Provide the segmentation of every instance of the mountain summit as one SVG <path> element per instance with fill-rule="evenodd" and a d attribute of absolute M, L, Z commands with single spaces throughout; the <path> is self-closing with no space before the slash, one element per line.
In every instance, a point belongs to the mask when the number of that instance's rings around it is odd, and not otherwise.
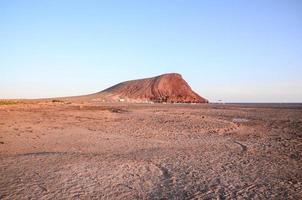
<path fill-rule="evenodd" d="M 120 83 L 98 93 L 102 96 L 113 101 L 138 102 L 156 102 L 161 103 L 165 102 L 170 103 L 208 103 L 208 100 L 200 96 L 191 89 L 187 82 L 183 79 L 181 75 L 176 73 L 168 73 L 170 74 L 165 74 L 155 77 L 128 81 Z"/>

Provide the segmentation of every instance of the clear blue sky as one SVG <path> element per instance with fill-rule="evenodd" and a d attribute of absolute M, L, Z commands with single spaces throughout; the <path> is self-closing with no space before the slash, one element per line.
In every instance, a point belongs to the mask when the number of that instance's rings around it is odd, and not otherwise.
<path fill-rule="evenodd" d="M 180 72 L 196 92 L 212 101 L 223 100 L 227 102 L 302 102 L 302 0 L 240 0 L 236 1 L 168 0 L 107 1 L 45 0 L 26 1 L 2 0 L 0 4 L 0 98 L 32 98 L 77 95 L 97 92 L 116 83 L 126 80 L 153 76 L 169 72 Z"/>

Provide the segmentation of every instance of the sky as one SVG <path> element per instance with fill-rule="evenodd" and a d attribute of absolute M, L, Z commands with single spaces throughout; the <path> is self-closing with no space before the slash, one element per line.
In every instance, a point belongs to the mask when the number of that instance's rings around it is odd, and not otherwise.
<path fill-rule="evenodd" d="M 197 93 L 213 102 L 220 100 L 227 102 L 302 102 L 302 0 L 255 0 L 251 1 L 239 0 L 224 1 L 212 0 L 136 0 L 112 0 L 108 1 L 94 0 L 0 0 L 0 98 L 35 98 L 80 95 L 97 92 L 122 81 L 155 76 L 165 73 L 173 72 L 180 73 L 183 77 Z"/>

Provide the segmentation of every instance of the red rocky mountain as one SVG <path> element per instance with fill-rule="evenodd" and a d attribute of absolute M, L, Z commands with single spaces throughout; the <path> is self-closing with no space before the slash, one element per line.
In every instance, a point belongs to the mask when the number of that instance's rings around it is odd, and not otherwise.
<path fill-rule="evenodd" d="M 123 82 L 113 86 L 97 94 L 99 94 L 107 99 L 129 102 L 157 102 L 161 103 L 165 102 L 170 103 L 208 103 L 208 100 L 200 96 L 191 89 L 187 82 L 183 79 L 181 75 L 176 73 L 170 73 L 154 77 L 142 79 Z"/>

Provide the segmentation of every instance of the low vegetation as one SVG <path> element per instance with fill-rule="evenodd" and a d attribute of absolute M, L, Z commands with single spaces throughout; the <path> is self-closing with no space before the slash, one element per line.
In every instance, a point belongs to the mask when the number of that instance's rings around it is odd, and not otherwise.
<path fill-rule="evenodd" d="M 54 103 L 63 103 L 64 101 L 63 100 L 55 99 L 51 101 Z"/>
<path fill-rule="evenodd" d="M 8 100 L 0 100 L 0 106 L 5 105 L 14 105 L 19 103 L 20 102 Z"/>

